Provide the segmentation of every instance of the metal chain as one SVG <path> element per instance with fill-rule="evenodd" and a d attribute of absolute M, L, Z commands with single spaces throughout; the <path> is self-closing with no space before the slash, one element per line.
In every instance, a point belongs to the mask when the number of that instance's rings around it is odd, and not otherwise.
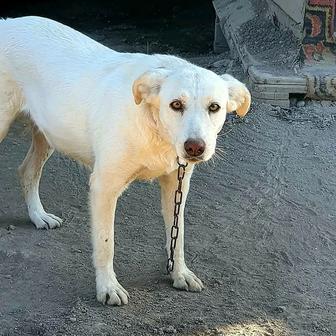
<path fill-rule="evenodd" d="M 188 163 L 184 164 L 180 163 L 178 156 L 177 161 L 178 166 L 177 175 L 178 184 L 177 188 L 175 192 L 174 203 L 174 215 L 173 224 L 171 228 L 170 254 L 168 259 L 167 266 L 167 272 L 168 274 L 174 270 L 174 254 L 177 241 L 179 232 L 179 227 L 178 225 L 180 209 L 181 207 L 183 194 L 182 191 L 182 185 L 183 179 L 185 175 L 185 170 L 188 164 Z"/>

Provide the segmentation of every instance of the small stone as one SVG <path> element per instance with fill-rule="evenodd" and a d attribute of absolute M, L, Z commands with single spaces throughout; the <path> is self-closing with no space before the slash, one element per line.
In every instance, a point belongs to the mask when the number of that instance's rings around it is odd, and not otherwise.
<path fill-rule="evenodd" d="M 75 322 L 78 320 L 74 317 L 70 317 L 69 319 L 71 322 Z"/>
<path fill-rule="evenodd" d="M 280 313 L 282 313 L 286 311 L 286 308 L 283 306 L 278 306 L 274 308 L 275 312 Z"/>
<path fill-rule="evenodd" d="M 162 332 L 163 331 L 170 334 L 175 334 L 177 332 L 175 328 L 172 326 L 167 326 L 169 327 L 162 328 Z"/>
<path fill-rule="evenodd" d="M 215 62 L 211 65 L 215 68 L 219 68 L 224 67 L 230 62 L 227 60 L 220 60 Z"/>
<path fill-rule="evenodd" d="M 305 101 L 298 101 L 296 104 L 297 107 L 305 107 L 306 104 Z"/>
<path fill-rule="evenodd" d="M 309 144 L 305 142 L 305 143 L 302 144 L 303 149 L 304 148 L 306 148 L 310 145 Z"/>
<path fill-rule="evenodd" d="M 130 323 L 126 323 L 125 325 L 128 329 L 129 327 L 130 329 L 131 325 Z"/>
<path fill-rule="evenodd" d="M 198 318 L 195 322 L 195 323 L 200 325 L 205 323 L 205 322 L 202 318 Z"/>
<path fill-rule="evenodd" d="M 279 106 L 272 106 L 272 110 L 277 112 L 281 112 L 281 107 Z"/>
<path fill-rule="evenodd" d="M 14 230 L 17 228 L 13 225 L 9 225 L 7 228 L 8 231 Z"/>

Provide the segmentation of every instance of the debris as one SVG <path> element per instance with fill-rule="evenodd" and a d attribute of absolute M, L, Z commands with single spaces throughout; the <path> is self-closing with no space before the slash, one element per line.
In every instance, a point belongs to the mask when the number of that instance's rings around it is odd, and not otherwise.
<path fill-rule="evenodd" d="M 282 306 L 279 306 L 275 307 L 274 311 L 277 313 L 284 313 L 286 311 L 286 307 Z"/>
<path fill-rule="evenodd" d="M 176 334 L 177 332 L 177 330 L 172 326 L 167 326 L 169 327 L 164 327 L 159 329 L 166 333 L 172 334 Z"/>

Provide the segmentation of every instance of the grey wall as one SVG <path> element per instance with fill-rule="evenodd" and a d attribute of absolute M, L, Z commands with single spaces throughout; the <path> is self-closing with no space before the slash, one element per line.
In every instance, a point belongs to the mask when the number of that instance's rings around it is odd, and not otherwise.
<path fill-rule="evenodd" d="M 269 7 L 269 14 L 282 25 L 287 28 L 292 30 L 297 37 L 301 39 L 303 35 L 303 28 L 305 8 L 306 0 L 267 0 Z"/>

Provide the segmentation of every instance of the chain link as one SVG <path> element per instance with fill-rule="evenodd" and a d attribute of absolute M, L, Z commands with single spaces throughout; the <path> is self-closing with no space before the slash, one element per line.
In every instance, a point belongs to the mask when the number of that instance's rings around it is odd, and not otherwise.
<path fill-rule="evenodd" d="M 177 175 L 178 184 L 177 188 L 175 192 L 174 201 L 174 213 L 173 224 L 171 228 L 170 254 L 168 259 L 167 266 L 167 272 L 168 274 L 174 270 L 174 254 L 177 242 L 179 232 L 179 228 L 178 224 L 179 220 L 179 215 L 182 202 L 183 195 L 182 190 L 182 185 L 183 179 L 185 175 L 185 170 L 188 164 L 188 163 L 184 164 L 180 163 L 178 156 L 177 161 L 178 166 Z"/>

